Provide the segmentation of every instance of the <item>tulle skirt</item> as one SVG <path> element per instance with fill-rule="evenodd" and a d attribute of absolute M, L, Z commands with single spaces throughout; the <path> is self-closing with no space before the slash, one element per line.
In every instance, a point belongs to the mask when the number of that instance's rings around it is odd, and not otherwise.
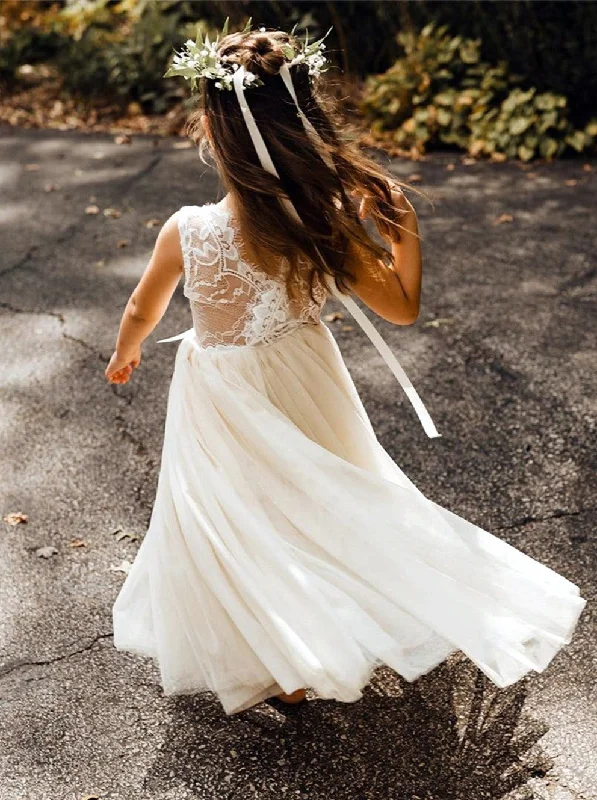
<path fill-rule="evenodd" d="M 185 335 L 178 348 L 169 395 L 160 473 L 150 525 L 113 609 L 115 647 L 156 659 L 166 695 L 214 691 L 227 715 L 239 712 L 275 694 L 309 686 L 321 697 L 350 703 L 359 699 L 375 668 L 385 663 L 410 682 L 435 667 L 452 652 L 461 651 L 500 688 L 510 685 L 532 670 L 541 672 L 570 639 L 585 602 L 575 584 L 500 539 L 429 500 L 414 486 L 379 443 L 331 332 L 324 324 L 306 325 L 272 344 L 227 349 L 201 348 L 192 330 Z"/>

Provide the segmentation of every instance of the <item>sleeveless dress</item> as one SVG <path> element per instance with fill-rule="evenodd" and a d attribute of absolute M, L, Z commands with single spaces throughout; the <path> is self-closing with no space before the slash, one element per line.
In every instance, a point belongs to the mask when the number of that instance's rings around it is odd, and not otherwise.
<path fill-rule="evenodd" d="M 226 715 L 234 714 L 277 694 L 311 686 L 318 696 L 351 703 L 359 699 L 375 668 L 385 663 L 409 682 L 428 672 L 452 653 L 460 650 L 499 687 L 507 687 L 532 670 L 542 672 L 570 638 L 585 604 L 576 585 L 493 535 L 425 498 L 380 445 L 335 341 L 320 315 L 328 292 L 317 283 L 314 300 L 302 286 L 302 300 L 287 293 L 283 269 L 274 277 L 243 257 L 237 221 L 224 202 L 216 204 L 183 207 L 177 214 L 184 260 L 184 293 L 190 302 L 193 324 L 178 346 L 169 394 L 158 486 L 149 527 L 113 609 L 115 648 L 156 659 L 165 694 L 216 693 Z"/>

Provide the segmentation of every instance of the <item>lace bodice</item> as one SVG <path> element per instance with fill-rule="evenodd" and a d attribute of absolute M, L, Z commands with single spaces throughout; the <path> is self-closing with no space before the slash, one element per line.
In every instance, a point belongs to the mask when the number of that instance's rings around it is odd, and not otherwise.
<path fill-rule="evenodd" d="M 287 262 L 281 258 L 279 273 L 274 276 L 244 258 L 241 253 L 242 243 L 235 217 L 223 200 L 219 203 L 200 206 L 183 206 L 178 213 L 178 223 L 184 260 L 184 294 L 190 301 L 194 329 L 201 345 L 205 347 L 234 347 L 270 343 L 288 334 L 305 324 L 318 324 L 327 293 L 325 285 L 317 277 L 313 292 L 318 302 L 313 302 L 309 292 L 308 271 L 299 281 L 296 297 L 290 297 L 285 282 Z"/>

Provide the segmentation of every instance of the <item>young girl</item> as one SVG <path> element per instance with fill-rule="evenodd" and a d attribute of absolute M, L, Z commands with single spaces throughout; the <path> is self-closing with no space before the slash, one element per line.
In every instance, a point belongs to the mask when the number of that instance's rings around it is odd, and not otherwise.
<path fill-rule="evenodd" d="M 190 119 L 193 136 L 211 148 L 227 191 L 220 203 L 182 207 L 163 225 L 148 266 L 125 309 L 115 350 L 105 373 L 111 383 L 126 383 L 141 361 L 141 344 L 161 319 L 182 274 L 194 326 L 180 337 L 169 397 L 158 486 L 149 529 L 114 606 L 115 647 L 157 659 L 165 694 L 214 691 L 228 715 L 269 699 L 292 703 L 304 700 L 307 686 L 322 698 L 354 703 L 377 666 L 385 663 L 410 682 L 432 669 L 451 653 L 462 650 L 497 686 L 507 687 L 532 670 L 543 671 L 571 636 L 585 603 L 576 585 L 530 557 L 423 496 L 379 444 L 333 337 L 319 315 L 330 293 L 341 299 L 370 336 L 407 391 L 429 436 L 439 435 L 411 384 L 350 296 L 357 295 L 374 313 L 398 325 L 412 324 L 420 312 L 421 260 L 416 213 L 396 182 L 345 142 L 314 87 L 325 64 L 320 43 L 305 45 L 288 33 L 262 30 L 223 35 L 216 43 L 189 42 L 169 74 L 182 74 L 202 90 L 202 109 Z M 360 220 L 372 217 L 390 250 L 371 240 Z"/>

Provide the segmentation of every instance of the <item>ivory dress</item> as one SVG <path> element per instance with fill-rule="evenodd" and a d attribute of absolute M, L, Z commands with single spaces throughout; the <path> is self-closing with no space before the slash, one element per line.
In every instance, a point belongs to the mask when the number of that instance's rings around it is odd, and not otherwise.
<path fill-rule="evenodd" d="M 194 327 L 180 337 L 170 389 L 158 486 L 149 528 L 113 608 L 115 647 L 156 659 L 166 695 L 214 691 L 228 716 L 274 695 L 310 686 L 321 697 L 346 702 L 358 701 L 376 666 L 386 664 L 410 682 L 433 668 L 454 651 L 462 651 L 499 687 L 507 687 L 532 670 L 541 672 L 570 638 L 585 604 L 576 585 L 493 535 L 427 499 L 404 474 L 379 443 L 331 332 L 319 318 L 327 290 L 318 283 L 316 299 L 290 300 L 282 277 L 272 277 L 243 257 L 238 225 L 225 199 L 217 204 L 183 207 L 178 215 L 185 270 L 184 292 L 190 303 Z"/>

